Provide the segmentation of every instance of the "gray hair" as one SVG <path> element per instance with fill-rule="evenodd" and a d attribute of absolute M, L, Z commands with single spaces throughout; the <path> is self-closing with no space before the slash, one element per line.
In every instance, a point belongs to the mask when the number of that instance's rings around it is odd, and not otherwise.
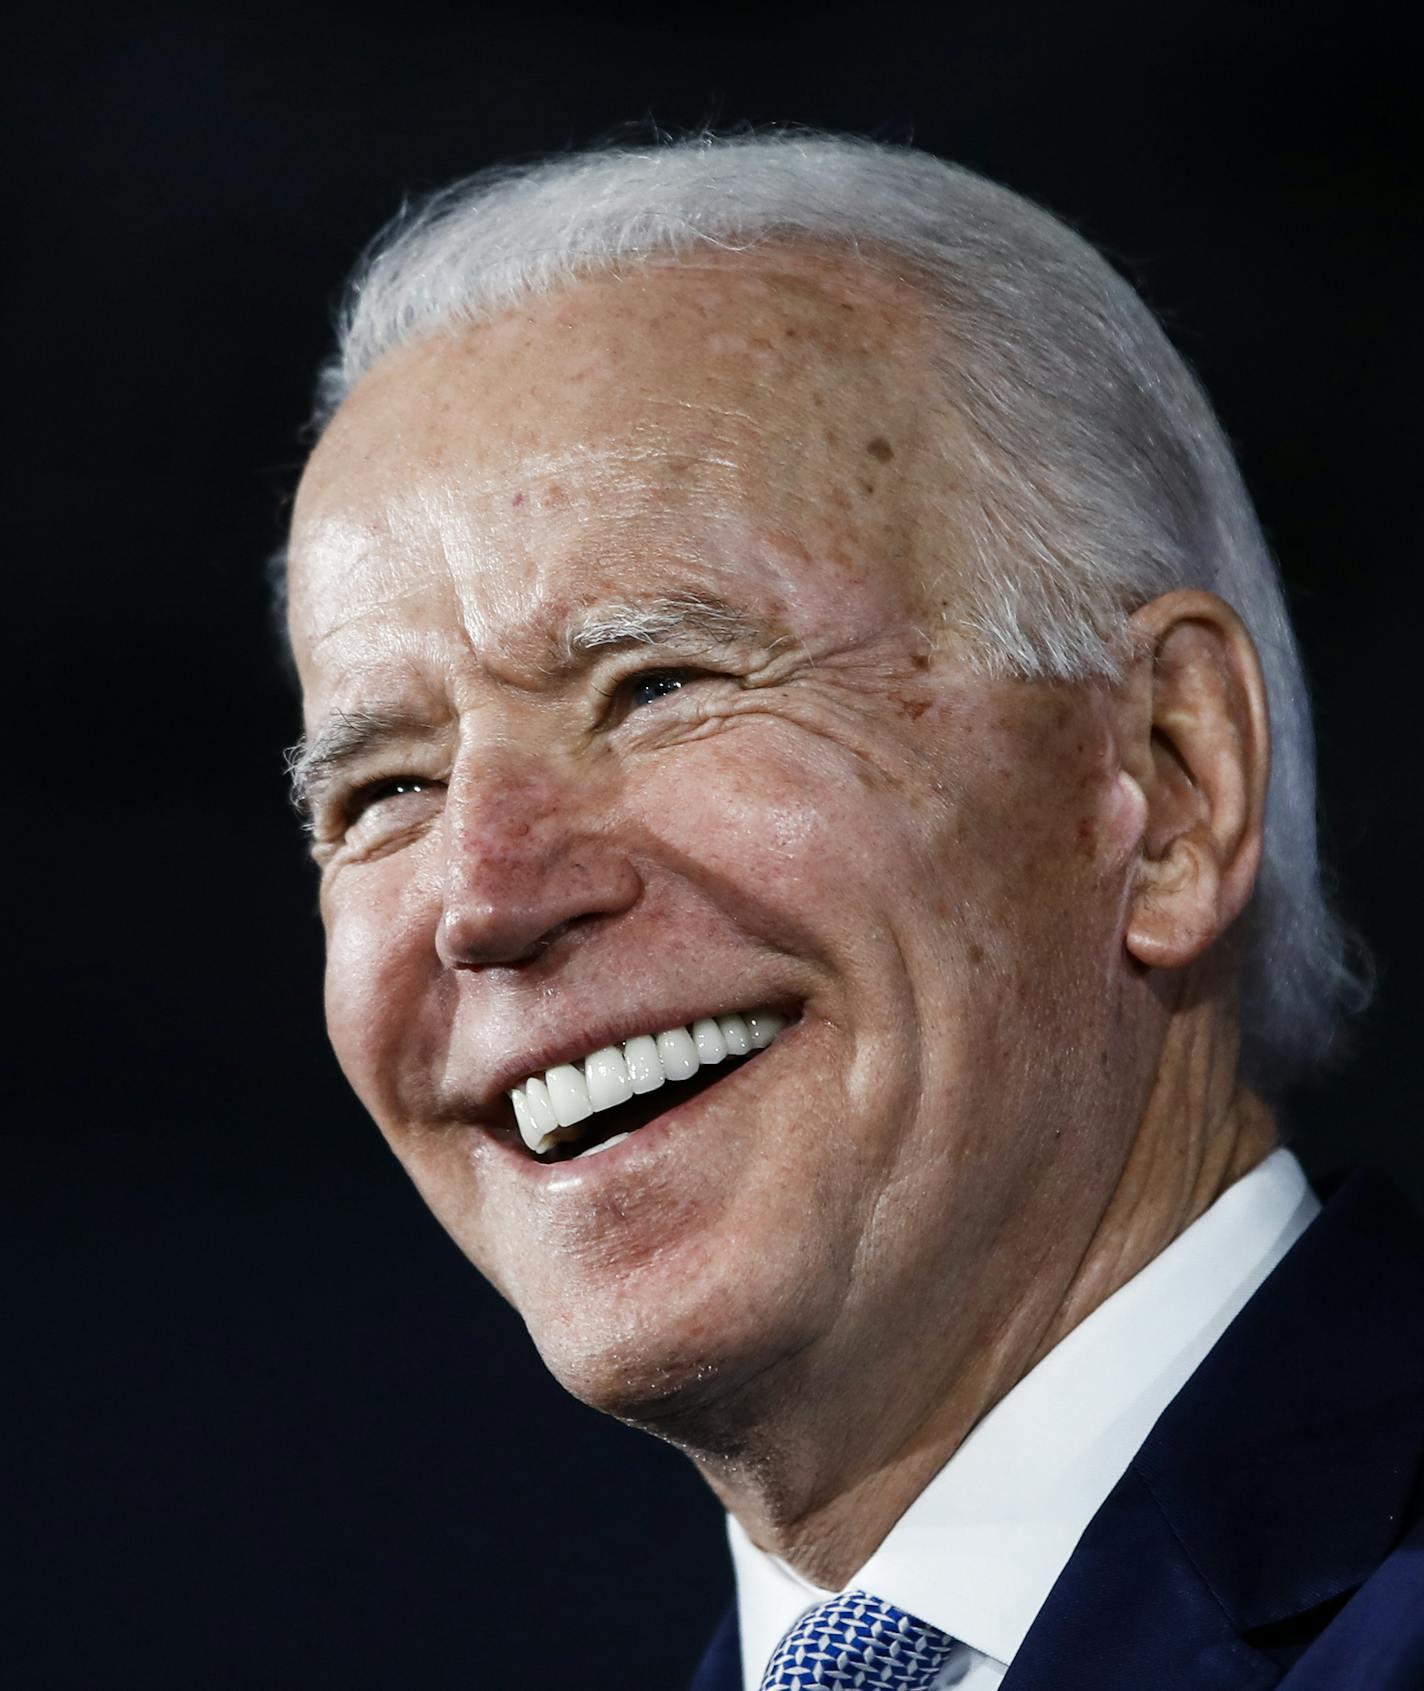
<path fill-rule="evenodd" d="M 1137 294 L 1086 241 L 1035 204 L 969 171 L 908 148 L 798 131 L 602 150 L 484 172 L 407 209 L 367 252 L 348 290 L 336 354 L 321 374 L 317 420 L 322 425 L 365 373 L 391 350 L 597 273 L 712 247 L 739 252 L 773 240 L 809 240 L 900 271 L 923 297 L 949 401 L 968 427 L 978 455 L 963 517 L 969 552 L 955 622 L 988 673 L 1073 680 L 1118 673 L 1131 612 L 1171 588 L 1207 588 L 1232 604 L 1252 632 L 1265 673 L 1274 736 L 1264 860 L 1245 924 L 1241 987 L 1244 1067 L 1256 1084 L 1275 1088 L 1321 1058 L 1335 1040 L 1342 1014 L 1366 998 L 1347 935 L 1325 899 L 1317 847 L 1314 758 L 1308 694 L 1277 571 L 1226 438 L 1202 389 Z"/>

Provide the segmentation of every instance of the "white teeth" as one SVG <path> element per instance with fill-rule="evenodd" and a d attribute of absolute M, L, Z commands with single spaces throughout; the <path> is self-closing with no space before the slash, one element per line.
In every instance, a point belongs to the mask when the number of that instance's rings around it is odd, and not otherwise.
<path fill-rule="evenodd" d="M 745 1020 L 738 1014 L 718 1016 L 717 1021 L 728 1051 L 731 1055 L 746 1055 L 752 1048 L 751 1035 Z"/>
<path fill-rule="evenodd" d="M 772 1011 L 749 1012 L 745 1018 L 753 1049 L 762 1049 L 769 1045 L 785 1025 L 785 1018 Z"/>
<path fill-rule="evenodd" d="M 697 1072 L 699 1065 L 697 1048 L 686 1027 L 679 1027 L 659 1033 L 657 1037 L 657 1048 L 666 1080 L 681 1080 L 689 1078 Z"/>
<path fill-rule="evenodd" d="M 656 1089 L 663 1084 L 664 1076 L 656 1042 L 651 1036 L 645 1035 L 628 1040 L 624 1047 L 624 1055 L 635 1093 L 642 1094 Z"/>
<path fill-rule="evenodd" d="M 525 1100 L 523 1088 L 515 1088 L 510 1093 L 519 1132 L 526 1145 L 533 1145 L 536 1140 L 543 1136 L 534 1128 Z"/>
<path fill-rule="evenodd" d="M 585 1076 L 590 1103 L 594 1112 L 601 1111 L 625 1102 L 633 1096 L 634 1086 L 623 1056 L 615 1047 L 608 1047 L 593 1054 L 585 1061 Z"/>
<path fill-rule="evenodd" d="M 690 1027 L 674 1027 L 652 1035 L 638 1035 L 626 1041 L 621 1052 L 612 1045 L 593 1053 L 581 1064 L 560 1063 L 509 1092 L 520 1136 L 530 1150 L 540 1155 L 562 1141 L 581 1138 L 574 1128 L 592 1115 L 624 1103 L 634 1095 L 648 1093 L 669 1082 L 691 1078 L 702 1067 L 767 1047 L 785 1026 L 785 1018 L 773 1011 L 764 1010 L 697 1019 Z M 583 1156 L 619 1143 L 629 1135 L 622 1133 L 576 1154 Z"/>
<path fill-rule="evenodd" d="M 545 1080 L 559 1127 L 569 1127 L 587 1118 L 593 1112 L 588 1090 L 583 1075 L 573 1065 L 563 1064 L 546 1071 Z"/>
<path fill-rule="evenodd" d="M 526 1143 L 533 1151 L 542 1152 L 548 1148 L 559 1124 L 544 1081 L 532 1076 L 524 1085 L 525 1105 L 533 1137 L 528 1132 L 521 1130 Z"/>
<path fill-rule="evenodd" d="M 694 1022 L 691 1030 L 700 1063 L 704 1065 L 719 1063 L 727 1057 L 727 1046 L 716 1020 L 712 1018 L 705 1018 Z"/>
<path fill-rule="evenodd" d="M 596 1144 L 577 1154 L 574 1160 L 583 1157 L 593 1155 L 611 1148 L 621 1143 L 631 1136 L 630 1132 L 622 1132 Z"/>

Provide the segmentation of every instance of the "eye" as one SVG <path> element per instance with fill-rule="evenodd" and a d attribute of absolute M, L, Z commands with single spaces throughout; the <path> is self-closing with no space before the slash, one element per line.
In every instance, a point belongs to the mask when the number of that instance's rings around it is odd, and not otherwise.
<path fill-rule="evenodd" d="M 638 709 L 681 689 L 695 677 L 696 672 L 684 670 L 647 671 L 629 678 L 623 684 L 623 693 L 627 708 Z"/>
<path fill-rule="evenodd" d="M 354 828 L 372 813 L 389 802 L 402 797 L 423 794 L 438 788 L 442 784 L 432 779 L 406 773 L 372 780 L 356 787 L 346 796 L 341 806 L 343 828 L 348 831 Z"/>
<path fill-rule="evenodd" d="M 690 667 L 639 670 L 625 676 L 615 684 L 607 696 L 611 703 L 613 719 L 617 720 L 653 705 L 664 698 L 698 683 L 729 680 L 724 671 Z"/>
<path fill-rule="evenodd" d="M 356 790 L 351 796 L 350 805 L 353 812 L 358 813 L 384 798 L 401 794 L 423 792 L 434 784 L 428 779 L 411 775 L 399 775 L 370 782 Z"/>

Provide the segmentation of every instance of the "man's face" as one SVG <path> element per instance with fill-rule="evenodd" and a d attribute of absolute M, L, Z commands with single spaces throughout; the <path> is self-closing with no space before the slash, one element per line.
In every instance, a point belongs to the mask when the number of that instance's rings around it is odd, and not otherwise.
<path fill-rule="evenodd" d="M 1124 981 L 1121 935 L 1130 855 L 1104 692 L 983 680 L 948 635 L 960 549 L 954 511 L 972 461 L 966 440 L 926 374 L 927 346 L 903 285 L 806 255 L 760 256 L 599 279 L 386 359 L 345 403 L 306 470 L 293 531 L 292 621 L 310 734 L 328 754 L 314 770 L 330 1034 L 345 1072 L 437 1217 L 523 1316 L 551 1369 L 588 1402 L 647 1420 L 793 1378 L 813 1390 L 871 1356 L 926 1368 L 920 1336 L 933 1323 L 946 1371 L 981 1344 L 1015 1283 L 1038 1284 L 1044 1259 L 1081 1251 L 1138 1117 L 1113 1052 Z M 504 1092 L 531 1073 L 700 1018 L 772 1008 L 789 1023 L 769 1049 L 638 1100 L 627 1140 L 586 1157 L 539 1160 L 519 1140 Z M 630 617 L 646 639 L 613 638 Z"/>

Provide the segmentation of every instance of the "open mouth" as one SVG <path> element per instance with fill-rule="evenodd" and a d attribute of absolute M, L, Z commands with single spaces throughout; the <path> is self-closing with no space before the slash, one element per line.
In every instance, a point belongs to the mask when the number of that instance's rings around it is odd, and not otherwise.
<path fill-rule="evenodd" d="M 537 1160 L 548 1163 L 570 1160 L 611 1148 L 649 1122 L 707 1088 L 771 1044 L 787 1023 L 784 1015 L 765 1009 L 699 1019 L 691 1024 L 639 1036 L 594 1052 L 579 1062 L 561 1064 L 525 1081 L 508 1092 L 522 1142 Z"/>

